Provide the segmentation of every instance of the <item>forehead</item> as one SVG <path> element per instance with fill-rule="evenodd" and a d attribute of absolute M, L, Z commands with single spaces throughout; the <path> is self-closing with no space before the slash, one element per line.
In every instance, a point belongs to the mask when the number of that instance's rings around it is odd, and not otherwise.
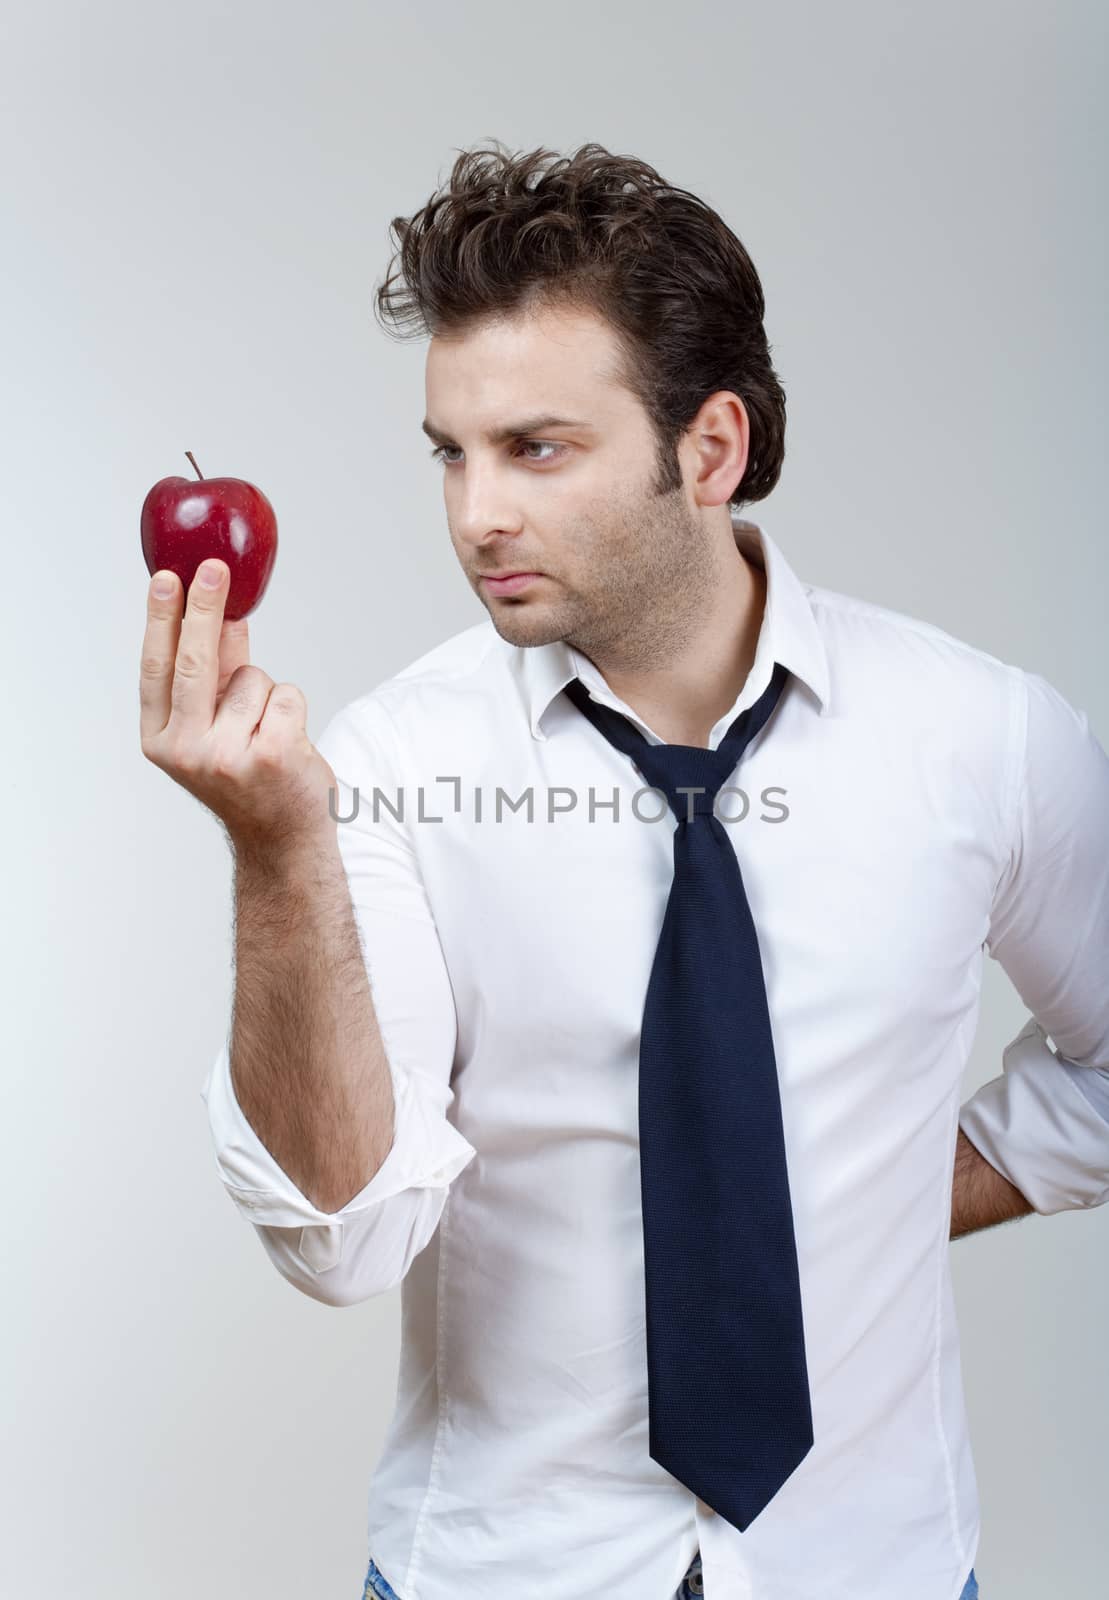
<path fill-rule="evenodd" d="M 599 314 L 576 308 L 543 308 L 505 317 L 487 318 L 463 332 L 433 336 L 426 352 L 425 383 L 429 415 L 449 424 L 488 418 L 507 408 L 558 410 L 573 416 L 612 417 L 632 404 L 632 395 L 617 382 L 620 348 L 613 330 Z"/>

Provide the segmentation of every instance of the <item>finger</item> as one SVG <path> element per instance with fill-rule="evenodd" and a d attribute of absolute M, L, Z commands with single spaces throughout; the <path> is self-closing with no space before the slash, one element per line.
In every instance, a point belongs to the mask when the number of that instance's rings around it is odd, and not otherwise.
<path fill-rule="evenodd" d="M 296 685 L 289 683 L 276 683 L 271 689 L 254 736 L 256 746 L 260 751 L 274 753 L 289 747 L 290 734 L 299 734 L 303 740 L 307 740 L 307 706 L 305 696 Z"/>
<path fill-rule="evenodd" d="M 273 687 L 273 679 L 259 667 L 247 663 L 236 670 L 228 682 L 217 710 L 213 724 L 213 734 L 218 736 L 220 746 L 240 752 L 245 749 L 264 712 L 267 700 Z"/>
<path fill-rule="evenodd" d="M 219 645 L 216 702 L 217 710 L 227 689 L 230 679 L 239 668 L 250 664 L 250 652 L 248 622 L 246 618 L 225 620 L 222 625 Z"/>
<path fill-rule="evenodd" d="M 290 730 L 306 731 L 307 717 L 307 705 L 305 696 L 296 685 L 289 683 L 275 683 L 270 691 L 258 728 L 258 738 L 263 738 L 284 741 Z"/>
<path fill-rule="evenodd" d="M 171 713 L 171 690 L 180 624 L 182 594 L 180 581 L 175 573 L 166 568 L 153 573 L 147 592 L 147 621 L 143 640 L 140 670 L 140 734 L 143 739 L 155 736 L 164 729 Z M 163 580 L 170 584 L 170 593 L 163 597 L 154 593 L 154 584 Z"/>
<path fill-rule="evenodd" d="M 271 690 L 251 748 L 259 759 L 280 767 L 286 764 L 290 773 L 301 765 L 312 749 L 307 733 L 307 706 L 305 696 L 295 684 L 278 682 Z M 285 839 L 312 834 L 324 823 L 319 813 L 323 806 L 313 786 L 300 782 L 294 800 L 289 801 L 281 834 Z"/>
<path fill-rule="evenodd" d="M 178 641 L 171 695 L 171 717 L 182 733 L 192 737 L 200 737 L 208 731 L 213 721 L 218 673 L 218 651 L 230 570 L 224 561 L 214 558 L 200 563 L 189 589 Z M 211 588 L 203 581 L 208 574 L 217 575 L 219 582 Z"/>

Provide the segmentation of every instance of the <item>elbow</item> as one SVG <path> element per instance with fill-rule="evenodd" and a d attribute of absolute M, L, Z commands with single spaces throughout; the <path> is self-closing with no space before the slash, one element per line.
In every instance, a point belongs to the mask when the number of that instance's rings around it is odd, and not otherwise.
<path fill-rule="evenodd" d="M 341 1260 L 325 1268 L 312 1265 L 304 1247 L 304 1236 L 321 1231 L 316 1229 L 253 1224 L 266 1254 L 282 1278 L 301 1293 L 321 1304 L 334 1307 L 351 1306 L 385 1292 L 394 1285 L 383 1275 L 375 1278 L 357 1278 L 349 1270 L 348 1265 Z"/>
<path fill-rule="evenodd" d="M 447 1185 L 408 1190 L 330 1224 L 312 1224 L 301 1227 L 283 1227 L 253 1223 L 265 1251 L 281 1276 L 300 1292 L 324 1305 L 347 1308 L 379 1296 L 400 1285 L 415 1258 L 433 1238 L 445 1204 Z"/>

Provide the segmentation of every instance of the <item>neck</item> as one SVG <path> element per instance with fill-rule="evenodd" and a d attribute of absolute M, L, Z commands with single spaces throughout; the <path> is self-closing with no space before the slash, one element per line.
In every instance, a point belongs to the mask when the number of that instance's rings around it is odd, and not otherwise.
<path fill-rule="evenodd" d="M 665 742 L 707 748 L 712 727 L 728 712 L 744 688 L 754 660 L 765 609 L 766 579 L 763 571 L 748 561 L 733 542 L 720 581 L 712 590 L 709 606 L 682 643 L 667 660 L 646 670 L 625 670 L 616 662 L 594 661 L 611 689 Z"/>

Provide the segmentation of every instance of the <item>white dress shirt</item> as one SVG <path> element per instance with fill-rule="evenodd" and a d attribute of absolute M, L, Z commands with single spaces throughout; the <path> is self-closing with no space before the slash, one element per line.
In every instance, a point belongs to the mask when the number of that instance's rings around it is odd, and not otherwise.
<path fill-rule="evenodd" d="M 375 1178 L 337 1214 L 318 1212 L 269 1155 L 236 1103 L 225 1045 L 204 1089 L 221 1179 L 280 1274 L 329 1306 L 347 1306 L 402 1285 L 402 1349 L 395 1409 L 369 1494 L 369 1551 L 402 1600 L 669 1600 L 699 1545 L 707 1600 L 957 1600 L 976 1555 L 980 1525 L 948 1259 L 957 1125 L 1042 1215 L 1109 1199 L 1109 760 L 1081 714 L 1044 680 L 907 615 L 800 581 L 769 534 L 732 513 L 737 542 L 768 580 L 757 654 L 742 693 L 710 733 L 711 748 L 767 686 L 775 659 L 792 672 L 776 714 L 743 755 L 719 809 L 737 851 L 761 949 L 780 1083 L 815 1429 L 814 1447 L 746 1532 L 729 1525 L 650 1457 L 637 1106 L 638 1043 L 646 987 L 672 877 L 674 813 L 560 691 L 573 676 L 659 741 L 584 656 L 563 644 L 511 647 L 485 618 L 338 711 L 317 742 L 340 779 L 338 835 L 396 1095 L 395 1143 Z M 961 1082 L 976 1026 L 984 951 L 1001 962 L 1031 1014 L 995 1078 L 960 1107 Z"/>

